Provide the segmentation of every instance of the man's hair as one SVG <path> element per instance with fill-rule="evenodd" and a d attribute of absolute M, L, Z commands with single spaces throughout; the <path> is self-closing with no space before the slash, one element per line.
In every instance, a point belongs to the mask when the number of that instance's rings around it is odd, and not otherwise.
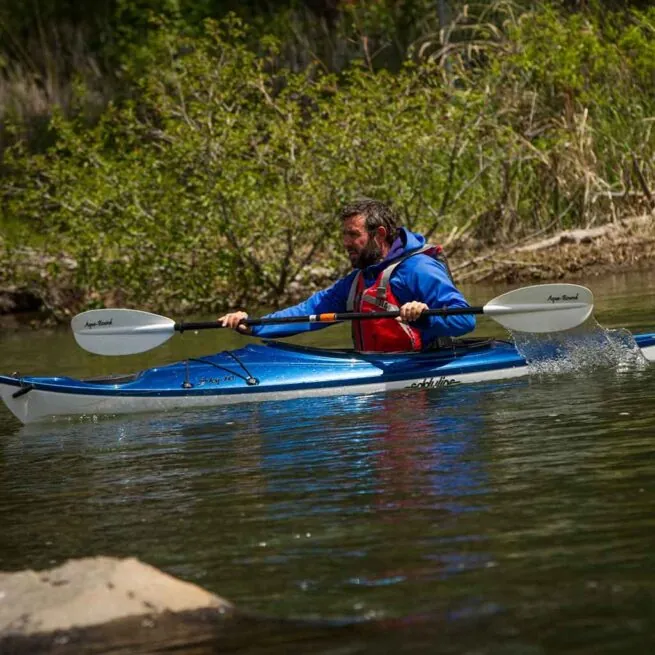
<path fill-rule="evenodd" d="M 379 201 L 368 198 L 361 198 L 345 205 L 341 210 L 339 216 L 342 221 L 357 215 L 362 215 L 365 219 L 365 226 L 370 235 L 380 226 L 386 227 L 387 233 L 386 241 L 391 245 L 394 241 L 399 222 L 399 217 L 391 208 Z"/>

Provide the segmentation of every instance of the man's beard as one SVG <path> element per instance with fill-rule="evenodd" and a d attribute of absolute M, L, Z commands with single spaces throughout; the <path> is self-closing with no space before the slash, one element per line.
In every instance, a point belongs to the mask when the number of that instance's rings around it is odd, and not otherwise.
<path fill-rule="evenodd" d="M 379 263 L 382 259 L 382 253 L 380 248 L 374 239 L 370 238 L 367 244 L 359 254 L 357 258 L 353 263 L 353 269 L 364 269 L 371 265 Z"/>

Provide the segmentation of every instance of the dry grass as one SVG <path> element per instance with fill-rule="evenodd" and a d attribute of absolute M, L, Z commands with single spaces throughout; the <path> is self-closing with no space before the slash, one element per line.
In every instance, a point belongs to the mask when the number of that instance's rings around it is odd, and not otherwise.
<path fill-rule="evenodd" d="M 24 129 L 28 138 L 38 138 L 54 108 L 59 108 L 68 116 L 78 105 L 89 116 L 97 115 L 105 106 L 116 90 L 116 82 L 106 62 L 100 61 L 90 46 L 85 29 L 64 24 L 51 26 L 20 43 L 6 32 L 2 33 L 5 49 L 11 51 L 12 55 L 0 70 L 0 145 L 6 145 L 5 126 L 9 120 Z"/>

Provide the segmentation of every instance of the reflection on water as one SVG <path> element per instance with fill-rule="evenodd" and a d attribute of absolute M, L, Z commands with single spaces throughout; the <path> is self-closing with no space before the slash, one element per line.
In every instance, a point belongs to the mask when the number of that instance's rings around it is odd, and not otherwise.
<path fill-rule="evenodd" d="M 118 554 L 138 553 L 176 572 L 208 584 L 218 572 L 206 564 L 220 553 L 231 558 L 236 594 L 256 608 L 291 587 L 348 615 L 390 610 L 383 601 L 371 602 L 365 588 L 441 578 L 480 564 L 485 552 L 459 552 L 462 542 L 478 542 L 478 536 L 454 537 L 459 515 L 483 510 L 477 499 L 486 484 L 478 437 L 484 432 L 482 412 L 474 409 L 484 396 L 469 389 L 439 398 L 422 389 L 411 393 L 269 403 L 240 408 L 115 421 L 23 427 L 4 451 L 4 495 L 32 509 L 16 516 L 5 536 L 7 563 L 16 568 L 27 557 L 37 566 L 109 545 Z M 385 558 L 393 541 L 398 561 L 387 570 L 363 573 L 361 564 Z M 268 575 L 256 588 L 245 593 L 240 581 L 255 567 Z M 407 558 L 417 554 L 422 561 L 421 569 L 407 576 L 400 573 Z M 309 557 L 311 568 L 299 578 L 289 563 Z M 60 517 L 51 510 L 65 504 L 70 528 L 59 528 Z M 183 544 L 194 533 L 194 558 L 189 558 Z M 450 545 L 443 554 L 432 552 L 431 544 Z M 338 580 L 331 578 L 334 559 L 340 560 Z M 218 577 L 215 588 L 226 596 L 225 581 Z M 323 572 L 331 572 L 326 585 Z"/>
<path fill-rule="evenodd" d="M 313 625 L 282 623 L 221 638 L 224 652 L 400 653 L 525 652 L 647 652 L 652 636 L 653 549 L 655 380 L 654 367 L 602 368 L 445 389 L 415 389 L 396 393 L 277 402 L 109 420 L 96 423 L 70 421 L 21 427 L 5 412 L 0 417 L 0 569 L 47 568 L 68 558 L 99 554 L 133 556 L 221 594 L 239 606 L 271 616 L 312 619 Z M 29 359 L 28 368 L 56 369 L 55 336 L 28 335 L 18 344 L 4 337 L 0 345 L 14 344 L 6 359 Z M 72 358 L 60 364 L 72 374 L 98 374 Z M 611 303 L 620 312 L 635 301 L 616 292 Z M 182 652 L 215 653 L 215 644 L 197 645 Z M 647 307 L 630 315 L 637 324 L 646 324 Z M 621 325 L 621 314 L 605 316 L 603 324 Z"/>

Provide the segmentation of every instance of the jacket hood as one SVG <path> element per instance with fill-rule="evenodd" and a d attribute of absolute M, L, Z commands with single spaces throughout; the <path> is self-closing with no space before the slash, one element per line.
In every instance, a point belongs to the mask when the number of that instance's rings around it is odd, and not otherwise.
<path fill-rule="evenodd" d="M 404 227 L 397 229 L 396 238 L 392 244 L 389 252 L 385 258 L 379 263 L 369 266 L 365 271 L 367 276 L 373 274 L 377 275 L 381 269 L 385 267 L 390 261 L 409 253 L 424 246 L 426 242 L 425 237 L 420 234 L 411 231 Z"/>
<path fill-rule="evenodd" d="M 390 251 L 384 261 L 391 260 L 415 250 L 425 245 L 426 241 L 423 235 L 409 231 L 407 228 L 402 227 L 398 229 L 396 238 L 391 247 Z"/>

